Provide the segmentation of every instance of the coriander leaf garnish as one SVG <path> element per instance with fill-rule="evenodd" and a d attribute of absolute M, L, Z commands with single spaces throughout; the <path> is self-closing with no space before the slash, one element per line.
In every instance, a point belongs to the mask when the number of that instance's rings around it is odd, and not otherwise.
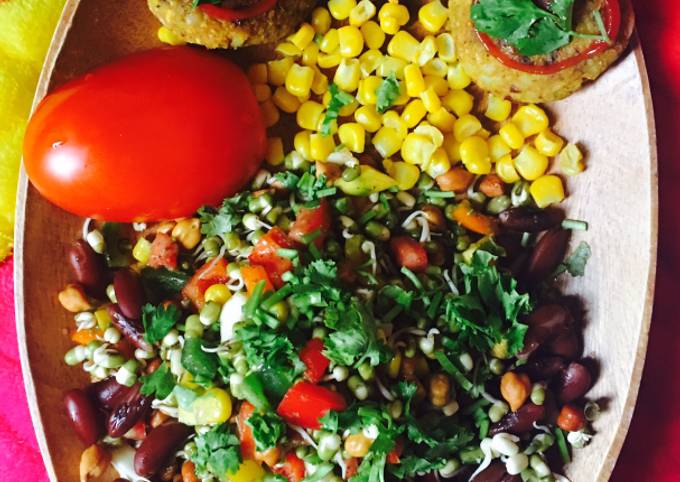
<path fill-rule="evenodd" d="M 329 87 L 330 99 L 324 118 L 323 118 L 321 127 L 319 131 L 322 135 L 327 136 L 331 134 L 331 127 L 334 120 L 338 118 L 340 109 L 345 106 L 350 104 L 354 99 L 352 95 L 340 90 L 336 84 L 331 83 Z"/>
<path fill-rule="evenodd" d="M 229 431 L 229 425 L 223 424 L 195 438 L 196 450 L 188 456 L 195 465 L 196 474 L 201 478 L 214 478 L 222 481 L 226 473 L 235 473 L 238 469 L 241 462 L 240 449 L 240 443 L 238 437 Z"/>
<path fill-rule="evenodd" d="M 286 428 L 285 424 L 279 416 L 274 413 L 270 412 L 262 414 L 255 412 L 248 419 L 246 423 L 251 427 L 255 441 L 257 450 L 263 452 L 276 446 L 279 440 L 284 433 Z"/>
<path fill-rule="evenodd" d="M 155 371 L 148 375 L 141 376 L 142 385 L 140 390 L 143 395 L 151 396 L 152 395 L 157 399 L 162 400 L 169 396 L 175 386 L 175 380 L 165 362 L 163 361 Z"/>
<path fill-rule="evenodd" d="M 572 254 L 567 257 L 562 264 L 559 265 L 554 275 L 555 276 L 566 272 L 575 277 L 584 276 L 587 263 L 592 253 L 590 245 L 583 240 L 577 247 Z"/>
<path fill-rule="evenodd" d="M 219 209 L 209 206 L 204 206 L 197 211 L 201 224 L 201 233 L 207 236 L 221 236 L 232 231 L 241 221 L 242 217 L 248 210 L 248 198 L 250 193 L 246 191 L 235 196 L 225 199 Z"/>
<path fill-rule="evenodd" d="M 376 91 L 377 100 L 376 105 L 377 112 L 383 113 L 392 106 L 400 94 L 400 88 L 399 83 L 394 72 L 392 72 L 385 78 L 384 78 Z"/>
<path fill-rule="evenodd" d="M 150 343 L 160 342 L 163 338 L 173 327 L 179 320 L 181 316 L 179 309 L 173 304 L 155 306 L 148 303 L 142 307 L 142 323 L 144 327 L 146 340 Z"/>

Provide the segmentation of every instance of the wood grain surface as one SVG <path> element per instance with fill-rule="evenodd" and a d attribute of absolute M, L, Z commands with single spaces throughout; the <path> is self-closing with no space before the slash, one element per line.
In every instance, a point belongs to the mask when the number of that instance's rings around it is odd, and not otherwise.
<path fill-rule="evenodd" d="M 651 100 L 641 51 L 635 40 L 632 50 L 596 83 L 566 100 L 548 107 L 560 134 L 584 147 L 587 153 L 587 172 L 567 182 L 570 195 L 566 205 L 570 217 L 589 221 L 591 230 L 576 237 L 588 241 L 594 250 L 585 277 L 566 281 L 565 293 L 579 297 L 585 310 L 585 356 L 591 358 L 599 373 L 590 397 L 601 400 L 606 411 L 594 425 L 598 433 L 590 446 L 577 452 L 566 473 L 573 482 L 607 481 L 624 440 L 632 416 L 644 362 L 652 306 L 657 240 L 657 174 L 656 143 Z M 71 347 L 66 331 L 74 322 L 58 304 L 56 295 L 69 278 L 65 254 L 67 245 L 79 236 L 82 220 L 63 212 L 40 197 L 22 172 L 19 189 L 15 250 L 16 320 L 26 389 L 39 444 L 51 479 L 67 482 L 78 481 L 78 459 L 83 448 L 68 425 L 62 406 L 62 391 L 87 383 L 83 371 L 63 364 L 63 354 Z M 157 23 L 141 0 L 68 0 L 39 84 L 36 102 L 52 87 L 121 55 L 157 46 Z M 102 480 L 114 479 L 109 473 Z"/>

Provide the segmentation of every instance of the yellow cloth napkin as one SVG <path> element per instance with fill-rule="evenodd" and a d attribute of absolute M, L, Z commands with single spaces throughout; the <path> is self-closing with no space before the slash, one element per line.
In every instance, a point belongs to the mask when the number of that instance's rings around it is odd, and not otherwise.
<path fill-rule="evenodd" d="M 0 249 L 0 261 L 11 252 L 17 182 L 21 153 L 22 140 L 36 85 L 43 61 L 55 27 L 61 13 L 64 0 L 0 0 Z"/>

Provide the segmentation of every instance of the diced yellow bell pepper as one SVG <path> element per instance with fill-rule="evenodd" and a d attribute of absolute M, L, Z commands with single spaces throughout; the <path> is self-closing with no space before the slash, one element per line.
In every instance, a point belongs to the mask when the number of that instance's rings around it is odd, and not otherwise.
<path fill-rule="evenodd" d="M 360 165 L 360 175 L 352 181 L 346 181 L 339 179 L 335 181 L 335 185 L 346 194 L 356 196 L 366 196 L 389 189 L 397 184 L 393 178 L 381 172 L 370 166 L 364 165 Z"/>
<path fill-rule="evenodd" d="M 230 482 L 258 482 L 264 478 L 267 472 L 254 460 L 244 460 L 235 473 L 227 473 L 227 477 Z"/>
<path fill-rule="evenodd" d="M 387 159 L 382 163 L 386 171 L 396 182 L 399 189 L 405 191 L 414 187 L 418 180 L 420 175 L 420 171 L 417 166 L 401 161 L 394 162 L 388 159 Z"/>

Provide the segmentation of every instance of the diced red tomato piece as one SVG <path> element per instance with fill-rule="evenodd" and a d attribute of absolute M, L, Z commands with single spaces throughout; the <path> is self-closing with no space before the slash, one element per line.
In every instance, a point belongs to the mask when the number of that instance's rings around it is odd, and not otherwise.
<path fill-rule="evenodd" d="M 255 410 L 254 406 L 245 400 L 241 404 L 237 418 L 237 426 L 241 449 L 241 455 L 244 460 L 255 460 L 259 462 L 264 462 L 267 466 L 272 467 L 278 463 L 280 452 L 277 446 L 264 452 L 257 452 L 256 445 L 251 427 L 246 423 Z"/>
<path fill-rule="evenodd" d="M 209 261 L 196 271 L 192 277 L 187 283 L 182 290 L 183 296 L 189 299 L 195 306 L 198 310 L 205 304 L 204 296 L 206 289 L 214 284 L 224 283 L 228 280 L 227 271 L 227 261 L 221 257 L 214 260 Z"/>
<path fill-rule="evenodd" d="M 307 342 L 300 352 L 300 358 L 307 368 L 305 372 L 305 378 L 312 383 L 317 383 L 321 381 L 330 364 L 330 360 L 323 354 L 324 345 L 322 340 L 318 338 L 313 338 Z"/>
<path fill-rule="evenodd" d="M 179 253 L 179 245 L 173 240 L 171 236 L 165 233 L 157 233 L 151 244 L 151 251 L 148 263 L 147 264 L 149 267 L 156 268 L 164 267 L 173 270 L 177 268 L 177 261 Z"/>
<path fill-rule="evenodd" d="M 283 465 L 274 469 L 274 472 L 287 478 L 289 482 L 299 482 L 304 479 L 305 473 L 305 468 L 304 461 L 298 457 L 293 453 L 288 453 L 285 458 Z"/>
<path fill-rule="evenodd" d="M 273 291 L 274 287 L 268 275 L 266 270 L 263 266 L 255 265 L 245 265 L 240 268 L 242 278 L 246 286 L 247 292 L 249 296 L 253 294 L 257 286 L 262 281 L 266 282 L 265 283 L 263 292 Z"/>
<path fill-rule="evenodd" d="M 391 239 L 390 245 L 395 262 L 401 267 L 405 267 L 416 272 L 422 272 L 428 267 L 428 256 L 424 247 L 414 239 L 408 236 L 398 236 Z"/>
<path fill-rule="evenodd" d="M 291 270 L 293 266 L 292 262 L 289 258 L 278 255 L 278 250 L 282 248 L 290 249 L 294 247 L 292 243 L 284 232 L 279 227 L 274 227 L 258 241 L 249 257 L 251 264 L 264 267 L 275 288 L 280 288 L 284 284 L 281 277 L 284 273 Z"/>
<path fill-rule="evenodd" d="M 338 393 L 322 386 L 305 381 L 300 381 L 288 390 L 278 407 L 277 412 L 286 422 L 298 425 L 304 428 L 311 429 L 321 429 L 319 419 L 328 413 L 330 410 L 341 411 L 346 408 L 346 403 L 343 397 Z"/>
<path fill-rule="evenodd" d="M 304 237 L 318 230 L 319 234 L 314 240 L 315 245 L 320 249 L 323 245 L 324 241 L 330 230 L 332 221 L 331 216 L 331 210 L 329 204 L 325 199 L 321 199 L 318 207 L 312 208 L 302 208 L 298 211 L 296 219 L 292 225 L 289 232 L 289 238 L 297 242 L 304 244 Z"/>
<path fill-rule="evenodd" d="M 131 440 L 140 441 L 145 439 L 147 434 L 146 430 L 146 426 L 145 421 L 141 420 L 135 424 L 130 430 L 123 435 L 123 437 Z"/>
<path fill-rule="evenodd" d="M 393 449 L 387 454 L 386 462 L 389 464 L 399 464 L 401 460 L 400 458 L 404 448 L 403 440 L 400 438 L 398 438 Z"/>
<path fill-rule="evenodd" d="M 359 459 L 355 457 L 351 457 L 353 458 L 346 459 L 345 462 L 346 467 L 345 480 L 349 480 L 357 474 L 358 470 L 359 463 Z"/>

